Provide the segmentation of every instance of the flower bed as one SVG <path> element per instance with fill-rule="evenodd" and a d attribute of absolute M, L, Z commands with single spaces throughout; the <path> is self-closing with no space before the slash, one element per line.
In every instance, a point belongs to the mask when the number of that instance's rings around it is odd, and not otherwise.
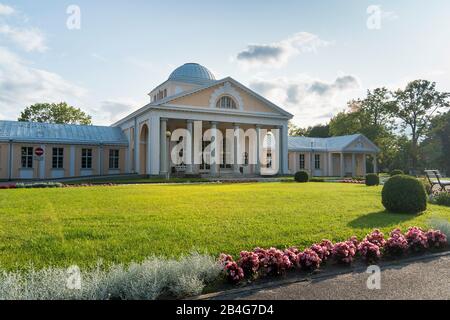
<path fill-rule="evenodd" d="M 57 182 L 34 182 L 32 183 L 15 183 L 4 185 L 0 185 L 0 189 L 32 189 L 39 188 L 37 189 L 46 188 L 71 188 L 90 187 L 94 187 L 101 186 L 105 187 L 112 186 L 117 186 L 117 184 L 110 183 L 98 184 L 87 183 L 85 184 L 65 184 Z"/>
<path fill-rule="evenodd" d="M 252 251 L 242 251 L 239 259 L 236 263 L 231 255 L 222 254 L 219 260 L 223 268 L 223 273 L 229 282 L 236 284 L 245 279 L 249 280 L 284 274 L 289 270 L 304 271 L 314 271 L 329 260 L 338 264 L 349 265 L 357 258 L 361 258 L 367 263 L 374 263 L 385 257 L 399 257 L 409 253 L 422 252 L 433 249 L 445 249 L 448 245 L 447 238 L 445 234 L 438 230 L 432 230 L 425 231 L 417 227 L 412 227 L 404 234 L 398 229 L 393 230 L 387 240 L 381 230 L 375 230 L 366 236 L 361 242 L 354 236 L 343 242 L 332 244 L 329 240 L 325 240 L 302 251 L 295 247 L 289 248 L 283 251 L 275 248 L 265 249 L 257 248 Z"/>

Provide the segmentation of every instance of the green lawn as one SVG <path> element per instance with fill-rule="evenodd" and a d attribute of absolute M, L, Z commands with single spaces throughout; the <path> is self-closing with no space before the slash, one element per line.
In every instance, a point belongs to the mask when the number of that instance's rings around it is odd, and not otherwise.
<path fill-rule="evenodd" d="M 368 187 L 361 185 L 326 183 L 250 183 L 245 184 L 159 185 L 127 185 L 111 187 L 0 190 L 0 266 L 10 269 L 27 267 L 32 263 L 35 267 L 77 264 L 81 266 L 93 265 L 100 259 L 106 262 L 127 262 L 141 259 L 152 254 L 176 256 L 196 249 L 216 255 L 223 251 L 236 254 L 241 250 L 260 246 L 264 247 L 275 246 L 282 248 L 293 245 L 303 247 L 326 237 L 333 241 L 343 240 L 354 234 L 362 237 L 373 228 L 380 227 L 386 232 L 397 226 L 404 228 L 413 225 L 425 226 L 430 217 L 437 216 L 450 220 L 450 208 L 430 205 L 427 213 L 418 216 L 384 213 L 380 200 L 381 187 Z"/>

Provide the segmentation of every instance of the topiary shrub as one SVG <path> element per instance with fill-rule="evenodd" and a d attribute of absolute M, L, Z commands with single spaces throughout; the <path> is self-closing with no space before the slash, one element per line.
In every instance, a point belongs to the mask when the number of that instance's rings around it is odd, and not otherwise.
<path fill-rule="evenodd" d="M 446 192 L 441 192 L 434 196 L 432 202 L 438 205 L 450 207 L 450 193 Z"/>
<path fill-rule="evenodd" d="M 427 207 L 427 196 L 423 184 L 417 179 L 413 177 L 404 175 L 398 175 L 389 179 L 385 184 L 382 191 L 382 202 L 385 208 L 390 212 L 403 213 L 417 213 L 425 211 Z"/>
<path fill-rule="evenodd" d="M 296 182 L 304 183 L 309 181 L 309 174 L 305 171 L 299 171 L 295 174 L 294 178 Z"/>
<path fill-rule="evenodd" d="M 404 172 L 402 170 L 398 169 L 395 169 L 390 172 L 390 176 L 392 177 L 396 175 L 404 175 Z"/>
<path fill-rule="evenodd" d="M 371 173 L 373 174 L 367 174 L 365 180 L 366 185 L 369 186 L 378 186 L 380 183 L 380 181 L 378 176 L 379 175 Z"/>

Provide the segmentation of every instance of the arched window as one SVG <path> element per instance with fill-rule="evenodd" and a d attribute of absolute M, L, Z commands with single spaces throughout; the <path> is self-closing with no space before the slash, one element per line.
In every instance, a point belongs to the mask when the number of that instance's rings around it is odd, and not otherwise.
<path fill-rule="evenodd" d="M 217 108 L 228 109 L 237 109 L 236 103 L 233 98 L 232 98 L 229 96 L 223 96 L 217 101 L 216 106 Z"/>

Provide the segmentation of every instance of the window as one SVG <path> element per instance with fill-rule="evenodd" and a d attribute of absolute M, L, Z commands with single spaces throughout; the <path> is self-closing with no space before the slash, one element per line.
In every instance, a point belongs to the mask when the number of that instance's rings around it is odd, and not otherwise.
<path fill-rule="evenodd" d="M 57 169 L 61 169 L 63 168 L 64 154 L 64 149 L 62 148 L 53 148 L 52 153 L 52 168 Z"/>
<path fill-rule="evenodd" d="M 82 169 L 92 169 L 92 149 L 82 149 L 82 153 L 81 166 Z"/>
<path fill-rule="evenodd" d="M 109 169 L 119 169 L 119 150 L 117 149 L 110 149 L 109 152 Z"/>
<path fill-rule="evenodd" d="M 33 147 L 22 147 L 21 150 L 21 162 L 22 168 L 32 168 L 33 166 Z"/>
<path fill-rule="evenodd" d="M 271 168 L 272 166 L 272 154 L 273 153 L 269 152 L 267 154 L 267 168 Z"/>
<path fill-rule="evenodd" d="M 224 169 L 227 168 L 229 169 L 232 168 L 232 165 L 228 163 L 227 164 L 227 160 L 231 155 L 227 141 L 226 137 L 224 137 L 223 140 L 222 160 L 222 162 L 220 165 L 220 168 Z M 234 163 L 234 159 L 228 159 L 230 160 Z"/>
<path fill-rule="evenodd" d="M 300 154 L 299 157 L 299 169 L 303 170 L 304 168 L 305 170 L 305 156 L 304 154 Z"/>
<path fill-rule="evenodd" d="M 318 170 L 321 168 L 320 162 L 321 158 L 320 160 L 320 155 L 315 155 L 315 169 Z"/>
<path fill-rule="evenodd" d="M 205 161 L 205 150 L 211 142 L 202 140 L 202 162 L 200 166 L 200 169 L 203 170 L 210 170 L 210 164 Z"/>
<path fill-rule="evenodd" d="M 228 96 L 223 96 L 217 101 L 216 106 L 217 108 L 228 109 L 237 109 L 235 101 L 232 98 Z"/>

